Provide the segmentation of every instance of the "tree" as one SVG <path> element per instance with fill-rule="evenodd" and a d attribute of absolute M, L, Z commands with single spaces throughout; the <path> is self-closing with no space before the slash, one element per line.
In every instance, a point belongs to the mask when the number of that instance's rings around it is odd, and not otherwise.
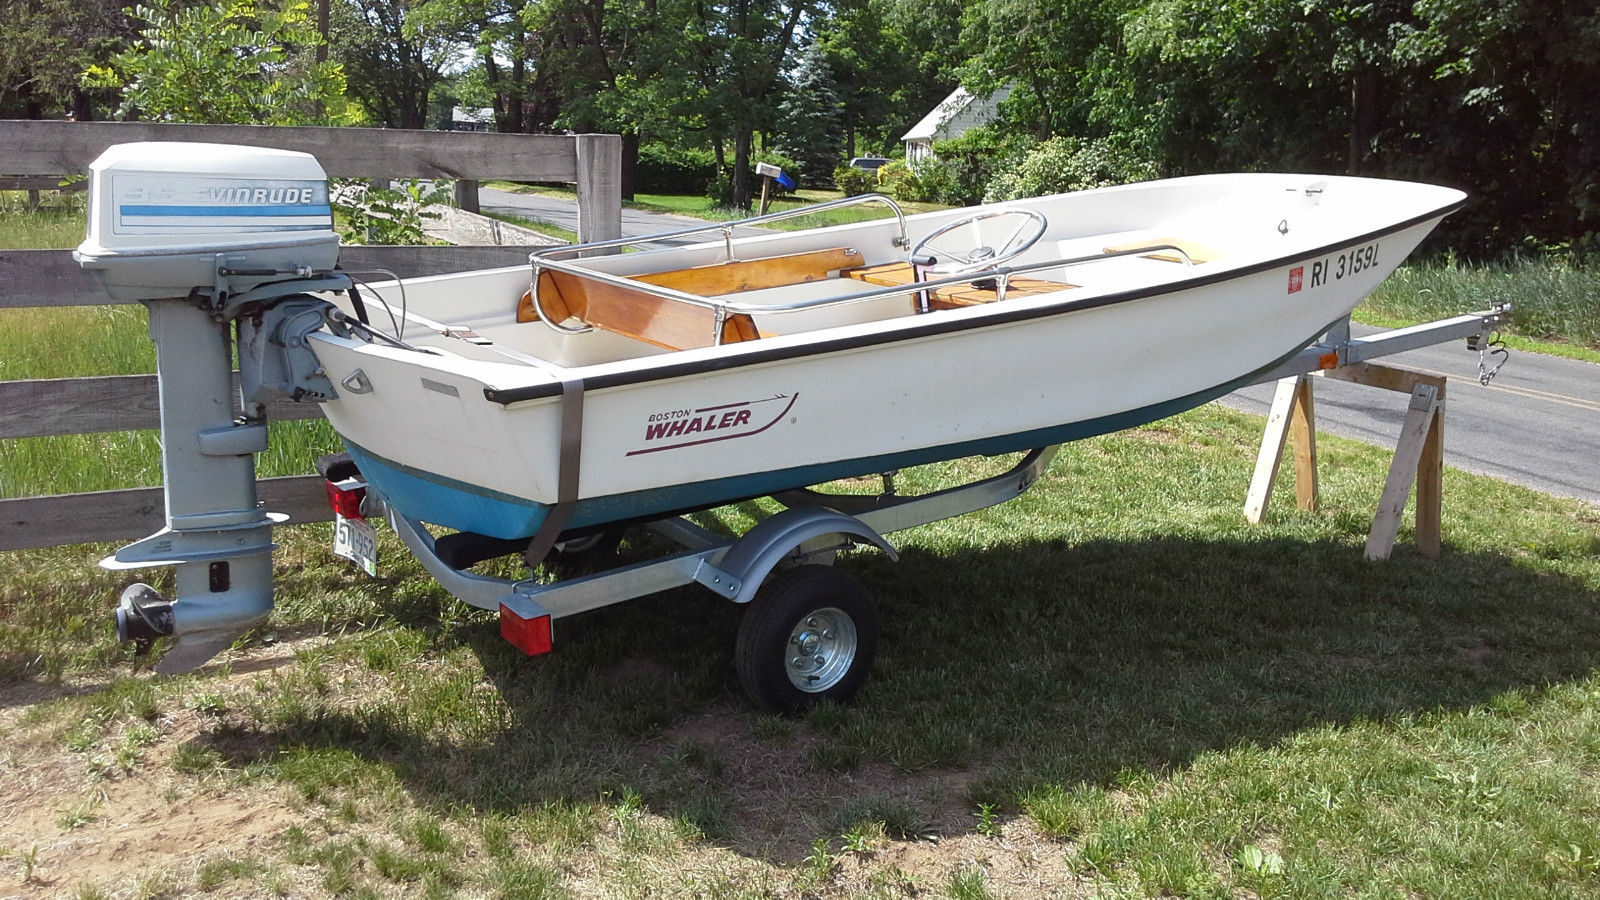
<path fill-rule="evenodd" d="M 943 20 L 924 21 L 923 9 L 907 10 L 910 0 L 843 0 L 830 5 L 827 16 L 811 26 L 832 75 L 832 86 L 840 101 L 845 157 L 886 152 L 897 145 L 899 136 L 954 85 L 954 78 L 919 72 L 918 61 L 925 59 L 950 65 L 950 55 L 960 55 L 955 45 L 928 32 L 943 22 L 953 22 L 952 35 L 959 36 L 959 0 L 952 0 L 956 10 Z M 945 53 L 923 54 L 913 41 L 944 45 Z M 858 138 L 864 150 L 858 153 Z"/>
<path fill-rule="evenodd" d="M 679 137 L 697 117 L 697 100 L 705 92 L 690 76 L 692 39 L 686 35 L 690 7 L 682 0 L 533 0 L 526 9 L 523 18 L 543 48 L 537 64 L 561 100 L 555 126 L 577 132 L 600 131 L 618 133 L 623 137 L 622 189 L 625 197 L 631 197 L 640 142 L 648 137 Z"/>
<path fill-rule="evenodd" d="M 699 29 L 710 37 L 706 46 L 711 67 L 708 83 L 709 102 L 722 112 L 715 121 L 731 137 L 735 151 L 731 174 L 733 205 L 748 210 L 752 197 L 752 160 L 756 127 L 774 120 L 773 97 L 779 83 L 779 74 L 786 68 L 802 19 L 816 11 L 818 0 L 725 0 L 718 6 L 702 0 L 695 6 Z"/>
<path fill-rule="evenodd" d="M 421 0 L 408 18 L 412 27 L 428 32 L 459 35 L 470 48 L 480 74 L 472 79 L 481 83 L 495 111 L 496 129 L 501 132 L 524 133 L 549 127 L 554 115 L 528 115 L 530 102 L 539 96 L 538 86 L 530 75 L 529 59 L 537 59 L 537 50 L 523 18 L 525 4 L 519 0 Z"/>
<path fill-rule="evenodd" d="M 799 163 L 801 176 L 811 185 L 828 184 L 833 170 L 840 162 L 843 142 L 843 108 L 827 58 L 820 43 L 812 40 L 803 52 L 788 85 L 787 92 L 778 105 L 781 122 L 782 138 L 779 150 Z"/>
<path fill-rule="evenodd" d="M 81 83 L 82 73 L 91 66 L 106 66 L 117 51 L 124 49 L 135 32 L 119 0 L 0 0 L 0 21 L 5 21 L 5 39 L 0 41 L 0 117 L 37 118 L 70 112 L 83 121 L 94 117 L 94 103 L 108 99 L 106 92 L 96 92 Z"/>
<path fill-rule="evenodd" d="M 336 0 L 331 17 L 332 27 L 330 39 L 334 55 L 344 68 L 349 89 L 375 120 L 387 127 L 420 129 L 427 126 L 429 98 L 460 47 L 462 36 L 457 28 L 425 27 L 412 12 L 416 0 Z"/>
<path fill-rule="evenodd" d="M 1094 102 L 1098 89 L 1107 81 L 1112 59 L 1121 54 L 1122 18 L 1133 0 L 997 0 L 968 8 L 963 39 L 975 52 L 960 71 L 961 83 L 982 97 L 1007 84 L 1015 87 L 1007 103 L 1008 120 L 1042 140 L 1056 134 L 1086 136 L 1094 133 Z"/>
<path fill-rule="evenodd" d="M 289 125 L 350 123 L 357 113 L 345 100 L 345 79 L 338 64 L 315 61 L 314 49 L 320 41 L 308 3 L 292 0 L 279 8 L 250 0 L 218 0 L 214 4 L 183 8 L 171 0 L 152 0 L 154 5 L 133 7 L 135 16 L 144 23 L 138 41 L 107 68 L 92 68 L 87 76 L 94 85 L 122 87 L 123 114 L 161 121 Z"/>
<path fill-rule="evenodd" d="M 1436 100 L 1427 134 L 1427 154 L 1418 174 L 1447 178 L 1479 194 L 1476 205 L 1446 224 L 1456 244 L 1484 253 L 1532 243 L 1539 247 L 1582 239 L 1592 253 L 1600 225 L 1600 95 L 1592 88 L 1600 79 L 1600 16 L 1591 0 L 1417 0 L 1417 27 L 1402 41 L 1401 50 L 1411 54 Z"/>

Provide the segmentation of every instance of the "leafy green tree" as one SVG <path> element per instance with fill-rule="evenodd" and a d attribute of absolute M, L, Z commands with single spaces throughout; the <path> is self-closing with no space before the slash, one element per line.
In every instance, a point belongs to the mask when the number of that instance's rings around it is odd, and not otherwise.
<path fill-rule="evenodd" d="M 417 0 L 332 0 L 330 45 L 334 56 L 343 66 L 350 92 L 373 119 L 387 127 L 420 129 L 427 126 L 429 99 L 460 48 L 464 36 L 455 28 L 426 27 L 412 12 Z"/>
<path fill-rule="evenodd" d="M 1600 246 L 1600 91 L 1600 14 L 1592 0 L 1417 0 L 1417 26 L 1402 40 L 1402 50 L 1412 55 L 1436 101 L 1425 133 L 1428 146 L 1412 168 L 1418 174 L 1460 184 L 1476 194 L 1474 206 L 1446 223 L 1454 245 L 1482 254 L 1530 244 L 1537 247 L 1579 242 L 1591 253 Z"/>
<path fill-rule="evenodd" d="M 955 84 L 953 77 L 936 77 L 931 86 L 917 66 L 925 57 L 913 41 L 944 42 L 926 33 L 940 22 L 920 22 L 921 9 L 912 12 L 906 8 L 915 0 L 843 0 L 831 4 L 811 27 L 814 42 L 820 46 L 833 79 L 831 84 L 841 106 L 840 125 L 843 131 L 845 157 L 886 153 L 898 146 L 898 137 Z M 959 55 L 959 48 L 947 42 L 944 54 L 930 54 L 925 58 L 949 65 L 951 55 Z M 959 0 L 949 0 L 955 4 L 950 32 L 959 37 Z"/>
<path fill-rule="evenodd" d="M 473 57 L 475 71 L 467 80 L 480 88 L 495 111 L 496 131 L 522 133 L 549 128 L 555 111 L 539 102 L 542 87 L 535 75 L 539 48 L 524 21 L 524 2 L 520 0 L 422 0 L 409 11 L 408 24 L 424 32 L 459 35 Z"/>
<path fill-rule="evenodd" d="M 119 0 L 0 0 L 0 22 L 4 23 L 4 39 L 0 41 L 0 118 L 41 118 L 70 112 L 83 121 L 94 117 L 96 104 L 108 100 L 107 92 L 92 90 L 81 82 L 81 74 L 92 65 L 106 66 L 116 53 L 126 47 L 134 30 Z"/>
<path fill-rule="evenodd" d="M 1006 84 L 1015 86 L 1006 106 L 1008 120 L 1042 140 L 1054 134 L 1092 134 L 1096 93 L 1112 77 L 1112 60 L 1121 54 L 1121 22 L 1134 0 L 995 0 L 967 9 L 964 40 L 976 50 L 961 71 L 961 82 L 981 97 Z"/>
<path fill-rule="evenodd" d="M 92 67 L 86 77 L 91 84 L 122 87 L 123 115 L 162 121 L 291 125 L 352 123 L 359 112 L 345 100 L 345 79 L 338 64 L 315 61 L 314 50 L 320 41 L 308 2 L 290 0 L 281 6 L 259 4 L 252 0 L 218 0 L 213 4 L 183 8 L 173 0 L 152 0 L 154 5 L 135 5 L 133 14 L 144 23 L 138 40 L 107 67 Z"/>
<path fill-rule="evenodd" d="M 755 129 L 775 121 L 774 101 L 781 73 L 788 65 L 802 21 L 817 11 L 819 0 L 722 0 L 718 3 L 702 2 L 695 7 L 691 27 L 708 38 L 700 45 L 705 66 L 700 72 L 707 88 L 708 128 L 731 139 L 735 151 L 731 171 L 731 201 L 738 208 L 749 209 L 752 197 Z"/>
<path fill-rule="evenodd" d="M 691 9 L 683 0 L 532 0 L 524 10 L 524 19 L 542 47 L 538 64 L 541 77 L 548 81 L 560 104 L 554 127 L 575 132 L 611 132 L 623 136 L 623 195 L 632 196 L 640 143 L 646 140 L 678 140 L 696 122 L 704 90 L 692 77 L 691 49 L 695 40 L 685 33 Z"/>

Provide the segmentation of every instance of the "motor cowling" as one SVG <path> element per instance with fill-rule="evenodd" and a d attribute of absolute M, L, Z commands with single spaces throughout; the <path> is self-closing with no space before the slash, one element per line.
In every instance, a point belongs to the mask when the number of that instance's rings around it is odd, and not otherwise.
<path fill-rule="evenodd" d="M 90 165 L 90 212 L 87 236 L 73 256 L 113 298 L 127 302 L 184 297 L 197 289 L 237 295 L 265 283 L 330 272 L 338 262 L 339 246 L 333 224 L 326 173 L 310 154 L 275 149 L 186 142 L 140 142 L 111 146 Z"/>

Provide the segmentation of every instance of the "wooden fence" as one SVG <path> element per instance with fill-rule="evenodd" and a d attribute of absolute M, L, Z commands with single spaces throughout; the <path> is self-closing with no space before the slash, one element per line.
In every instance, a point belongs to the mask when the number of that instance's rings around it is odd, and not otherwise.
<path fill-rule="evenodd" d="M 456 178 L 470 183 L 462 193 L 472 206 L 475 181 L 491 179 L 568 182 L 577 185 L 580 241 L 620 237 L 620 138 L 613 135 L 548 136 L 341 128 L 0 121 L 0 176 L 16 176 L 8 184 L 33 187 L 40 178 L 86 173 L 89 164 L 110 145 L 132 141 L 194 141 L 282 148 L 313 153 L 330 176 L 372 178 Z M 159 424 L 155 375 L 0 381 L 0 440 L 156 428 Z M 0 551 L 134 538 L 156 531 L 165 521 L 163 493 L 160 487 L 0 500 Z M 63 250 L 0 250 L 0 308 L 102 305 L 114 303 Z M 407 277 L 525 262 L 527 250 L 520 247 L 358 247 L 343 248 L 340 264 L 349 271 L 386 269 Z M 319 476 L 260 479 L 257 493 L 267 509 L 287 513 L 293 522 L 329 519 Z M 320 417 L 319 406 L 284 402 L 268 410 L 272 420 Z"/>

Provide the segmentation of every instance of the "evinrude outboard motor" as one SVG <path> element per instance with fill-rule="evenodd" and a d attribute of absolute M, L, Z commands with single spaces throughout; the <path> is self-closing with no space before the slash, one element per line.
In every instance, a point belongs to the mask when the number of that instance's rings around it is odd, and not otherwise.
<path fill-rule="evenodd" d="M 262 346 L 261 332 L 282 326 L 282 316 L 263 317 L 281 304 L 297 319 L 322 302 L 292 294 L 348 288 L 348 279 L 333 272 L 339 254 L 324 171 L 311 155 L 280 150 L 193 143 L 162 142 L 113 145 L 91 165 L 89 233 L 73 256 L 115 299 L 142 302 L 149 310 L 151 339 L 156 343 L 167 527 L 101 561 L 107 569 L 176 566 L 176 597 L 169 602 L 144 583 L 126 589 L 116 612 L 118 636 L 147 648 L 156 637 L 178 637 L 157 671 L 182 673 L 206 662 L 270 613 L 272 607 L 271 526 L 287 518 L 258 507 L 253 454 L 268 447 L 263 404 L 277 394 L 269 374 L 284 366 L 246 357 L 242 414 L 235 412 L 232 378 L 233 325 L 238 322 L 240 345 Z M 334 396 L 318 372 L 301 372 L 296 395 Z"/>

